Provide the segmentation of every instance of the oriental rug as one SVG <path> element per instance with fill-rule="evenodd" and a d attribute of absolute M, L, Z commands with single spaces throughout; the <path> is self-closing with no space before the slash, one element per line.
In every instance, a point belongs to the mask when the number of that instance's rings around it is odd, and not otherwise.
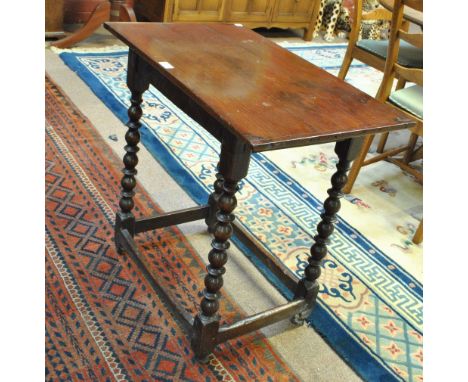
<path fill-rule="evenodd" d="M 220 350 L 209 356 L 209 364 L 202 364 L 195 360 L 187 337 L 161 299 L 132 260 L 115 252 L 113 241 L 113 222 L 120 192 L 121 160 L 115 156 L 90 123 L 47 77 L 45 96 L 46 104 L 46 232 L 45 282 L 46 298 L 46 381 L 53 381 L 258 381 L 298 381 L 296 376 L 272 349 L 267 339 L 258 332 L 220 346 Z M 138 244 L 148 258 L 148 264 L 152 272 L 157 273 L 162 284 L 170 290 L 171 296 L 192 313 L 196 311 L 203 286 L 204 265 L 182 234 L 175 228 L 158 230 L 158 235 L 138 235 Z M 161 210 L 139 186 L 135 210 L 137 215 L 148 215 Z M 222 308 L 228 318 L 238 318 L 242 313 L 226 292 L 223 291 Z"/>
<path fill-rule="evenodd" d="M 376 167 L 378 179 L 372 181 L 370 188 L 377 196 L 369 194 L 369 202 L 353 195 L 347 197 L 329 247 L 329 253 L 323 264 L 322 283 L 318 305 L 307 321 L 309 325 L 322 334 L 331 346 L 365 379 L 371 381 L 422 381 L 423 339 L 422 297 L 423 291 L 420 276 L 411 261 L 420 260 L 421 247 L 413 246 L 408 239 L 416 223 L 412 187 L 418 189 L 411 178 L 403 177 L 410 192 L 403 192 L 393 186 L 395 177 L 383 175 L 381 169 Z M 322 203 L 336 159 L 331 145 L 322 145 L 317 148 L 284 150 L 266 154 L 254 154 L 248 177 L 241 184 L 237 213 L 240 223 L 267 251 L 285 264 L 300 278 L 306 263 L 306 259 L 322 209 Z M 204 203 L 212 188 L 220 144 L 154 88 L 144 94 L 143 112 L 142 142 L 154 157 L 191 196 L 198 203 Z M 108 52 L 62 52 L 60 57 L 122 121 L 126 122 L 129 93 L 126 87 L 126 51 Z M 290 46 L 291 51 L 335 74 L 339 69 L 346 46 Z M 378 73 L 356 61 L 349 74 L 349 82 L 371 93 L 376 91 L 380 78 Z M 260 264 L 254 254 L 241 247 L 246 255 L 285 297 L 291 297 L 285 286 Z M 394 208 L 390 216 L 380 216 L 378 204 L 399 203 L 396 199 L 401 195 L 411 201 L 398 211 Z M 397 236 L 383 234 L 384 240 L 403 240 L 403 244 L 379 241 L 378 245 L 369 239 L 368 231 L 397 232 Z M 383 195 L 388 200 L 378 202 Z"/>

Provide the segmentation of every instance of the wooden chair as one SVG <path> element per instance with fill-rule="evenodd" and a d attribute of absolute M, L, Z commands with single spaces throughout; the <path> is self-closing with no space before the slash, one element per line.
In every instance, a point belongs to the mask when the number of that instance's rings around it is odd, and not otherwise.
<path fill-rule="evenodd" d="M 384 70 L 388 47 L 388 40 L 375 40 L 365 39 L 359 40 L 361 22 L 367 20 L 382 20 L 391 21 L 392 17 L 392 13 L 386 9 L 382 8 L 377 8 L 371 11 L 363 13 L 363 0 L 355 0 L 355 4 L 352 15 L 352 25 L 347 49 L 338 77 L 344 80 L 347 74 L 353 59 L 357 59 L 372 67 L 383 72 Z M 407 43 L 403 42 L 400 48 L 398 60 L 400 64 L 408 67 L 421 68 L 423 64 L 422 50 Z M 403 27 L 407 30 L 409 23 L 404 20 Z"/>
<path fill-rule="evenodd" d="M 366 64 L 374 68 L 383 72 L 384 70 L 388 47 L 388 40 L 359 40 L 360 29 L 362 21 L 371 20 L 378 20 L 391 21 L 393 13 L 384 8 L 377 8 L 368 12 L 363 12 L 363 0 L 355 0 L 355 3 L 352 15 L 352 25 L 347 49 L 338 77 L 344 80 L 352 63 L 353 59 L 357 59 Z M 411 68 L 422 68 L 423 64 L 423 54 L 421 49 L 405 42 L 402 42 L 399 52 L 398 61 L 401 65 Z M 388 137 L 388 133 L 384 133 L 381 138 L 376 151 L 382 154 Z M 398 79 L 396 90 L 404 88 L 405 84 L 405 79 Z M 405 31 L 408 31 L 409 23 L 404 19 L 402 26 Z"/>
<path fill-rule="evenodd" d="M 386 52 L 386 46 L 384 55 L 380 49 L 368 48 L 369 42 L 372 46 L 372 40 L 359 40 L 360 30 L 362 21 L 369 20 L 378 20 L 376 19 L 391 21 L 391 12 L 385 9 L 381 8 L 374 9 L 373 11 L 363 13 L 363 0 L 355 0 L 354 7 L 351 16 L 352 22 L 351 31 L 348 37 L 349 40 L 347 49 L 338 77 L 344 80 L 347 74 L 353 59 L 357 59 L 381 71 L 384 71 Z M 379 54 L 376 53 L 378 50 Z"/>
<path fill-rule="evenodd" d="M 417 122 L 417 126 L 411 129 L 411 135 L 408 143 L 405 147 L 389 150 L 366 160 L 366 156 L 373 140 L 374 135 L 366 137 L 361 151 L 354 162 L 350 171 L 348 181 L 343 190 L 346 194 L 350 192 L 362 167 L 384 159 L 393 163 L 414 176 L 422 183 L 422 174 L 410 166 L 409 163 L 422 157 L 422 147 L 415 151 L 415 147 L 418 137 L 422 137 L 423 133 L 423 69 L 404 66 L 399 61 L 402 40 L 422 50 L 423 44 L 423 34 L 411 34 L 403 26 L 403 7 L 406 6 L 423 12 L 423 0 L 395 0 L 392 22 L 383 79 L 378 91 L 376 98 L 382 102 L 386 102 L 400 109 Z M 393 82 L 396 76 L 402 81 L 414 83 L 414 85 L 392 91 Z M 422 241 L 422 221 L 412 241 Z M 398 153 L 404 153 L 403 158 L 394 158 Z"/>

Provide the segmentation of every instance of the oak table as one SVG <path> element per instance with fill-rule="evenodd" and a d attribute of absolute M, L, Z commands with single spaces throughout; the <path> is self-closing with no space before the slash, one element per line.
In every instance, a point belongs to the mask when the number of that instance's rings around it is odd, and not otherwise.
<path fill-rule="evenodd" d="M 362 136 L 411 127 L 415 123 L 395 108 L 378 102 L 366 94 L 295 55 L 249 29 L 227 24 L 117 23 L 105 23 L 106 28 L 129 46 L 127 84 L 131 92 L 131 105 L 128 110 L 129 121 L 127 127 L 121 197 L 115 223 L 115 243 L 119 252 L 125 251 L 143 265 L 142 257 L 133 238 L 137 233 L 204 218 L 213 236 L 204 290 L 199 312 L 193 319 L 169 297 L 164 300 L 171 304 L 174 312 L 190 333 L 192 347 L 198 359 L 206 359 L 217 344 L 290 317 L 297 324 L 302 323 L 314 307 L 319 289 L 320 264 L 327 251 L 326 245 L 333 229 L 350 163 L 359 151 Z M 299 281 L 289 276 L 286 268 L 266 256 L 260 259 L 285 279 L 294 292 L 293 300 L 285 304 L 248 317 L 229 325 L 220 325 L 219 301 L 230 238 L 232 234 L 238 184 L 247 174 L 251 153 L 321 143 L 336 142 L 335 152 L 338 156 L 337 170 L 331 179 L 331 184 L 314 240 L 303 278 Z M 205 205 L 136 220 L 132 213 L 138 150 L 142 96 L 151 83 L 177 106 L 221 142 L 221 153 L 213 191 Z M 152 285 L 161 291 L 155 279 Z"/>

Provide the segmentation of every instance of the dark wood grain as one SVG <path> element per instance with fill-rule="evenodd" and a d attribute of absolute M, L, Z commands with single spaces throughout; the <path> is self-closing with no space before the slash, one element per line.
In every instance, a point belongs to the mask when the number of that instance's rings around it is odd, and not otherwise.
<path fill-rule="evenodd" d="M 295 299 L 302 297 L 309 301 L 309 308 L 293 317 L 292 321 L 297 324 L 303 323 L 306 318 L 310 313 L 310 309 L 314 307 L 319 290 L 319 284 L 318 280 L 320 276 L 322 262 L 328 251 L 327 246 L 330 237 L 333 233 L 337 218 L 337 214 L 341 207 L 340 199 L 344 196 L 342 190 L 347 181 L 347 173 L 351 163 L 355 158 L 359 152 L 362 144 L 362 137 L 337 142 L 335 146 L 335 152 L 338 157 L 337 170 L 333 175 L 331 179 L 332 187 L 327 190 L 328 196 L 323 205 L 324 211 L 321 215 L 321 220 L 317 226 L 317 234 L 314 238 L 314 243 L 311 247 L 308 264 L 304 270 L 304 276 L 298 284 L 295 293 Z"/>
<path fill-rule="evenodd" d="M 199 206 L 161 214 L 156 214 L 150 217 L 140 218 L 135 220 L 135 234 L 174 225 L 182 224 L 187 222 L 191 222 L 197 220 L 204 219 L 207 217 L 211 207 L 207 205 L 205 206 Z"/>
<path fill-rule="evenodd" d="M 379 102 L 357 89 L 284 49 L 253 31 L 226 24 L 121 23 L 106 23 L 105 27 L 144 58 L 151 67 L 171 83 L 173 88 L 190 97 L 191 102 L 211 115 L 223 129 L 227 129 L 250 146 L 254 152 L 334 141 L 372 133 L 377 133 L 410 127 L 415 123 L 398 110 Z M 162 61 L 168 62 L 175 68 L 166 70 L 160 65 Z"/>
<path fill-rule="evenodd" d="M 216 341 L 218 343 L 226 342 L 225 341 L 264 327 L 275 323 L 291 316 L 296 312 L 307 306 L 307 301 L 301 299 L 292 301 L 280 306 L 249 316 L 230 325 L 226 325 L 219 328 Z"/>

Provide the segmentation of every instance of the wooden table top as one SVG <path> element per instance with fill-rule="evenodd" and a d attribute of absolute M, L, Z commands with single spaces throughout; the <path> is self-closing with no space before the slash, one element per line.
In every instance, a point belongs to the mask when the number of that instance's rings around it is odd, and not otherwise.
<path fill-rule="evenodd" d="M 417 25 L 422 27 L 423 25 L 423 13 L 414 9 L 413 9 L 406 6 L 405 5 L 403 14 L 404 13 L 403 17 L 407 20 L 412 22 Z M 393 10 L 394 4 L 394 0 L 379 0 L 379 3 L 381 3 L 383 7 L 387 9 L 392 12 Z"/>
<path fill-rule="evenodd" d="M 248 29 L 228 24 L 144 23 L 113 23 L 106 23 L 105 27 L 146 60 L 153 68 L 161 73 L 175 86 L 183 90 L 197 105 L 210 113 L 222 125 L 248 144 L 254 152 L 333 141 L 375 133 L 410 127 L 415 123 L 395 108 L 381 103 L 350 85 L 254 32 Z M 173 68 L 165 69 L 161 62 L 168 62 Z"/>

